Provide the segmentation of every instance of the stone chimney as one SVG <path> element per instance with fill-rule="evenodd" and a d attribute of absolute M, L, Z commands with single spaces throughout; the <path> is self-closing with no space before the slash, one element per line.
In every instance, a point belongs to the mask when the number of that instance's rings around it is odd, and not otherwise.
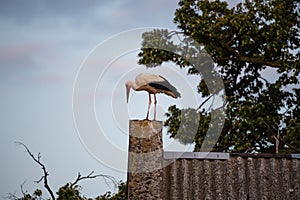
<path fill-rule="evenodd" d="M 128 164 L 128 173 L 127 177 L 128 189 L 128 199 L 133 200 L 163 200 L 163 155 L 162 132 L 162 121 L 136 120 L 130 120 L 129 125 L 129 141 Z"/>

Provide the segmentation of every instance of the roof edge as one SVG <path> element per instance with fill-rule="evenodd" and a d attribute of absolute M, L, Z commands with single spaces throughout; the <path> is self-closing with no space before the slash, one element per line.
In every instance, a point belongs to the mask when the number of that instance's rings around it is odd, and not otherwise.
<path fill-rule="evenodd" d="M 225 160 L 230 159 L 230 157 L 254 158 L 277 158 L 296 159 L 300 159 L 300 154 L 283 154 L 263 153 L 234 153 L 214 152 L 186 152 L 168 151 L 164 151 L 164 159 L 168 160 L 173 159 L 206 159 Z"/>
<path fill-rule="evenodd" d="M 229 153 L 217 152 L 183 152 L 169 151 L 165 151 L 164 154 L 164 159 L 183 159 L 211 159 L 226 160 L 230 158 L 230 154 Z"/>
<path fill-rule="evenodd" d="M 292 158 L 296 159 L 300 159 L 300 154 L 282 154 L 266 153 L 230 153 L 230 156 L 246 157 L 257 158 L 283 158 L 292 159 Z"/>

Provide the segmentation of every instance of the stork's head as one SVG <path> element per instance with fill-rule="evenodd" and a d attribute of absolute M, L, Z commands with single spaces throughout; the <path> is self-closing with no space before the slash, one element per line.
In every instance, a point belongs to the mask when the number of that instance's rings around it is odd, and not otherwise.
<path fill-rule="evenodd" d="M 129 96 L 132 83 L 131 85 L 131 81 L 126 81 L 125 85 L 126 87 L 126 102 L 128 103 Z"/>

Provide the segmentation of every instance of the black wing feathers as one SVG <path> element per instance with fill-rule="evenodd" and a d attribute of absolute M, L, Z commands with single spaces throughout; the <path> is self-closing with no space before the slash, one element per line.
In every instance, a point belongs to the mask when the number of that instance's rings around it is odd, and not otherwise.
<path fill-rule="evenodd" d="M 180 93 L 178 92 L 176 88 L 169 83 L 166 79 L 160 76 L 160 77 L 164 79 L 164 81 L 152 82 L 151 82 L 148 84 L 152 87 L 154 87 L 161 90 L 169 91 L 173 92 L 176 96 L 177 97 L 181 97 Z"/>

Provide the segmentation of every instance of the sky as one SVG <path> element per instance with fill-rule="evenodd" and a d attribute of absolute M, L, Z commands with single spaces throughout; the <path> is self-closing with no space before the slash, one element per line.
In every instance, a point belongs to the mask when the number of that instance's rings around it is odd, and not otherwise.
<path fill-rule="evenodd" d="M 53 191 L 57 191 L 60 186 L 75 180 L 78 172 L 85 176 L 94 170 L 96 174 L 105 174 L 114 176 L 116 180 L 126 180 L 128 133 L 128 119 L 145 118 L 147 102 L 147 93 L 132 92 L 128 106 L 125 100 L 125 80 L 134 78 L 138 73 L 146 71 L 144 67 L 137 65 L 138 46 L 141 42 L 140 33 L 153 27 L 172 29 L 177 28 L 173 22 L 177 1 L 171 0 L 153 0 L 149 1 L 127 0 L 112 0 L 108 1 L 94 0 L 85 1 L 81 0 L 64 1 L 58 0 L 2 0 L 0 4 L 0 95 L 1 99 L 0 108 L 1 131 L 0 150 L 1 167 L 0 174 L 0 198 L 6 197 L 9 192 L 20 196 L 20 185 L 31 194 L 37 188 L 43 188 L 42 184 L 34 183 L 43 176 L 40 167 L 24 152 L 24 148 L 14 143 L 21 142 L 27 145 L 33 154 L 41 153 L 41 160 L 46 166 L 49 173 L 49 183 Z M 198 81 L 197 77 L 186 79 L 184 72 L 167 64 L 159 68 L 148 71 L 162 74 L 186 96 L 191 96 L 196 91 L 192 84 Z M 109 191 L 115 191 L 112 185 L 108 186 L 102 178 L 92 180 L 81 181 L 82 193 L 88 197 L 94 197 Z M 169 105 L 174 104 L 184 107 L 199 105 L 199 98 L 175 100 L 168 97 L 158 96 L 158 119 L 162 120 Z M 169 150 L 191 150 L 191 146 L 183 146 L 171 140 L 165 134 L 164 139 L 165 148 Z M 76 118 L 76 114 L 89 109 L 93 108 L 93 116 Z M 97 131 L 91 129 L 88 125 L 90 121 L 89 117 L 96 119 L 101 137 Z M 86 69 L 95 82 L 88 76 L 80 79 Z M 122 47 L 130 47 L 130 51 L 121 51 Z M 107 145 L 115 147 L 112 151 L 106 149 Z M 87 129 L 81 129 L 80 124 L 86 125 Z M 80 90 L 79 95 L 74 97 L 76 90 Z M 114 44 L 109 47 L 105 44 Z M 181 78 L 181 83 L 176 85 Z M 78 99 L 81 104 L 76 104 Z M 88 132 L 94 133 L 88 136 Z M 126 34 L 132 36 L 127 38 Z M 135 46 L 131 47 L 134 42 Z"/>

